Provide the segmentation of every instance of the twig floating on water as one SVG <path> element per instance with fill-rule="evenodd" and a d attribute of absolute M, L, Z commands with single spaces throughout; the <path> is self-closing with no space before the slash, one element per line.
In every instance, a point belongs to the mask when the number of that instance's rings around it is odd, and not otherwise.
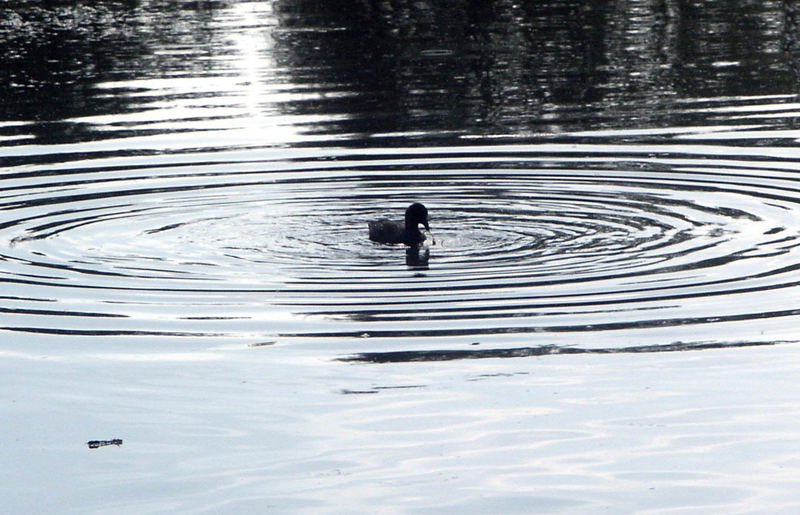
<path fill-rule="evenodd" d="M 91 449 L 99 448 L 100 447 L 113 445 L 120 446 L 124 443 L 122 439 L 113 439 L 111 440 L 94 440 L 87 442 L 88 447 Z"/>

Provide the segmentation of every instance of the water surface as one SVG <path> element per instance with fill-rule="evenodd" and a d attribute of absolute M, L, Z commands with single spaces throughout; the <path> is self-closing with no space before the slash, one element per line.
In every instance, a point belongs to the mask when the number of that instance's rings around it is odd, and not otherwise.
<path fill-rule="evenodd" d="M 800 292 L 798 249 L 797 12 L 780 2 L 748 2 L 734 13 L 723 2 L 536 3 L 493 2 L 448 6 L 422 2 L 141 2 L 90 3 L 26 2 L 0 7 L 0 283 L 0 330 L 8 400 L 2 408 L 16 442 L 7 458 L 23 464 L 5 483 L 41 485 L 53 498 L 33 503 L 15 495 L 12 508 L 69 506 L 99 511 L 344 509 L 367 512 L 378 502 L 392 511 L 474 511 L 700 509 L 793 506 L 793 481 L 776 484 L 774 470 L 795 467 L 794 384 Z M 400 216 L 412 200 L 428 205 L 435 242 L 420 254 L 367 240 L 368 220 Z M 80 469 L 65 485 L 39 479 L 38 469 L 54 462 L 56 470 Z M 87 463 L 85 441 L 116 438 L 124 445 L 93 450 Z M 118 500 L 88 488 L 100 475 Z M 31 429 L 59 421 L 39 437 Z M 140 476 L 125 469 L 136 461 Z"/>

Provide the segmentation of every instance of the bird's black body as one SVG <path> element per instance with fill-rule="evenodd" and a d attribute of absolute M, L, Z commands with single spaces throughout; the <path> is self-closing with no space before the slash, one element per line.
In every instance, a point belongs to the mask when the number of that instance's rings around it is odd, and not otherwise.
<path fill-rule="evenodd" d="M 428 216 L 427 209 L 420 203 L 414 203 L 406 210 L 404 222 L 385 220 L 381 220 L 369 222 L 369 236 L 370 240 L 381 243 L 392 244 L 404 244 L 410 246 L 418 246 L 425 240 L 425 236 L 419 229 L 419 224 L 422 224 L 429 232 Z"/>

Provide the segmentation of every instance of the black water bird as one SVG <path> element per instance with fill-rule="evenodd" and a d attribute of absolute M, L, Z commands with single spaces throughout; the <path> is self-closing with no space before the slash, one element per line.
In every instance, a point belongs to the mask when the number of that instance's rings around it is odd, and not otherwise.
<path fill-rule="evenodd" d="M 397 244 L 402 243 L 411 247 L 418 246 L 425 240 L 425 235 L 419 230 L 419 225 L 422 224 L 426 230 L 430 231 L 428 220 L 428 212 L 425 206 L 420 203 L 413 203 L 406 209 L 404 222 L 385 220 L 373 221 L 369 222 L 369 239 L 376 242 L 390 244 Z"/>

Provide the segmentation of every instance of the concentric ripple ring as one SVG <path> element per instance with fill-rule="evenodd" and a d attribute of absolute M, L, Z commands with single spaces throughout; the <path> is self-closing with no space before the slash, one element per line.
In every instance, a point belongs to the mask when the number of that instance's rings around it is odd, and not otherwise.
<path fill-rule="evenodd" d="M 76 163 L 59 163 L 33 173 L 12 168 L 0 178 L 0 278 L 13 305 L 7 330 L 82 335 L 204 336 L 299 341 L 370 337 L 387 341 L 471 341 L 490 334 L 496 342 L 615 334 L 621 344 L 665 337 L 715 337 L 716 328 L 726 326 L 725 334 L 787 333 L 800 308 L 798 180 L 793 159 L 759 159 L 733 154 L 708 162 L 702 155 L 672 154 L 669 146 L 645 152 L 638 146 L 603 149 L 589 144 L 393 149 L 392 153 L 334 150 L 324 159 L 295 152 L 268 157 L 243 150 L 228 160 L 186 163 L 170 155 L 161 163 L 120 167 L 102 157 Z M 410 263 L 405 249 L 368 242 L 365 229 L 368 219 L 399 216 L 410 201 L 423 201 L 430 209 L 433 240 L 421 262 Z"/>

